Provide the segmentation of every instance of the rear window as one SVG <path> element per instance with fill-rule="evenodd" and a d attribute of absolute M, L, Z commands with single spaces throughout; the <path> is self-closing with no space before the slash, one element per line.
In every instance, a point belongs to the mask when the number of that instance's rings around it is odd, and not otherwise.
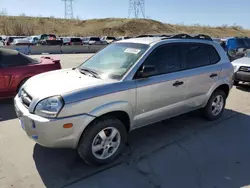
<path fill-rule="evenodd" d="M 114 37 L 107 37 L 107 40 L 116 40 L 116 38 Z"/>
<path fill-rule="evenodd" d="M 100 41 L 100 38 L 96 37 L 91 37 L 90 40 L 93 41 Z"/>

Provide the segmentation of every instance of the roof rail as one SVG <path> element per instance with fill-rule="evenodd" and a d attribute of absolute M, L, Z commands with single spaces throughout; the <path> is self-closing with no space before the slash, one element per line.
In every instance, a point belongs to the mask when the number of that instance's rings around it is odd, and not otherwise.
<path fill-rule="evenodd" d="M 173 35 L 169 37 L 165 37 L 161 39 L 163 40 L 170 39 L 199 39 L 213 41 L 211 37 L 207 35 L 201 34 L 196 35 L 182 34 L 175 34 L 177 35 Z"/>
<path fill-rule="evenodd" d="M 169 37 L 172 35 L 162 34 L 143 34 L 145 35 L 141 35 L 134 37 L 136 38 L 149 37 Z"/>

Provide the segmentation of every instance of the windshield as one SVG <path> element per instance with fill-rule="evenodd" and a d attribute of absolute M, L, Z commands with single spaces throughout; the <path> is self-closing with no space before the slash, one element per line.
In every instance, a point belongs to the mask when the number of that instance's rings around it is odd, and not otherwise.
<path fill-rule="evenodd" d="M 243 38 L 241 39 L 237 39 L 237 44 L 238 48 L 250 48 L 250 39 L 248 38 Z"/>
<path fill-rule="evenodd" d="M 131 66 L 135 64 L 137 60 L 141 57 L 148 48 L 150 46 L 142 44 L 126 43 L 115 43 L 108 46 L 98 53 L 89 59 L 78 68 L 83 69 L 89 69 L 94 71 L 98 73 L 100 78 L 104 78 L 121 79 Z"/>

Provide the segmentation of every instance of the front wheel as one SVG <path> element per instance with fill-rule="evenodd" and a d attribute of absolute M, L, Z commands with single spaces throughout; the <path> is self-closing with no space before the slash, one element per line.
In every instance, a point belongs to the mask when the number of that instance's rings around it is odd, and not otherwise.
<path fill-rule="evenodd" d="M 85 162 L 91 165 L 100 165 L 108 163 L 113 161 L 121 152 L 126 142 L 127 138 L 127 132 L 123 123 L 119 119 L 112 117 L 107 116 L 96 120 L 88 126 L 88 127 L 84 132 L 80 141 L 77 149 L 80 156 Z"/>
<path fill-rule="evenodd" d="M 216 120 L 221 117 L 222 114 L 224 110 L 226 102 L 226 95 L 224 91 L 222 90 L 216 90 L 212 95 L 209 100 L 205 108 L 204 109 L 204 115 L 208 120 L 213 121 L 211 120 Z"/>

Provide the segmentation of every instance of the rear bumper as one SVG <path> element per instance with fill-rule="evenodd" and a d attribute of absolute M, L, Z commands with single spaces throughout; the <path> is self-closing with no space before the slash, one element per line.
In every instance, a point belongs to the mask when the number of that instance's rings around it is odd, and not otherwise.
<path fill-rule="evenodd" d="M 234 76 L 234 80 L 237 81 L 250 82 L 250 72 L 247 72 L 240 71 L 236 72 Z"/>

